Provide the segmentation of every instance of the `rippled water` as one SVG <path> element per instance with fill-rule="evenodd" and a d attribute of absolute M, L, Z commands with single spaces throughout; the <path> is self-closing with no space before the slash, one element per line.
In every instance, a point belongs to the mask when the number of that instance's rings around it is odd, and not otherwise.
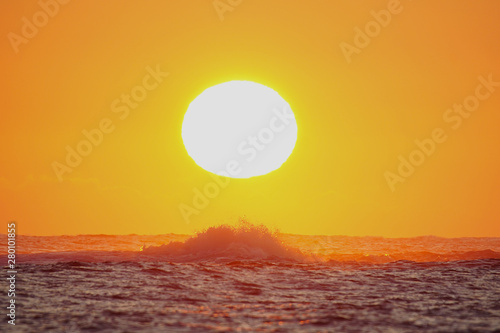
<path fill-rule="evenodd" d="M 498 238 L 443 239 L 434 237 L 399 239 L 282 235 L 272 234 L 260 228 L 249 227 L 238 230 L 220 226 L 192 238 L 180 235 L 146 236 L 72 236 L 19 238 L 19 248 L 26 252 L 17 257 L 22 263 L 18 265 L 17 323 L 14 332 L 333 332 L 500 332 L 500 243 Z M 57 252 L 57 240 L 68 252 Z M 97 251 L 83 251 L 82 244 Z M 144 251 L 137 251 L 145 244 Z M 101 246 L 88 246 L 95 243 Z"/>

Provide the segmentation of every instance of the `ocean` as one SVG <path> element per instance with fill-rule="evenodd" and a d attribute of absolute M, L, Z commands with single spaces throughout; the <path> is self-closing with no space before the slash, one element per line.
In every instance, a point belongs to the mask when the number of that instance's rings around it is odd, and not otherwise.
<path fill-rule="evenodd" d="M 231 227 L 224 225 L 208 229 L 193 236 L 172 234 L 151 236 L 135 235 L 17 236 L 16 273 L 16 326 L 8 325 L 6 315 L 0 328 L 0 332 L 500 332 L 500 238 L 443 238 L 431 236 L 408 238 L 291 235 L 272 232 L 261 226 L 246 225 Z M 7 315 L 7 282 L 1 297 Z M 7 235 L 1 235 L 0 247 L 6 248 Z M 5 253 L 1 260 L 8 262 Z"/>

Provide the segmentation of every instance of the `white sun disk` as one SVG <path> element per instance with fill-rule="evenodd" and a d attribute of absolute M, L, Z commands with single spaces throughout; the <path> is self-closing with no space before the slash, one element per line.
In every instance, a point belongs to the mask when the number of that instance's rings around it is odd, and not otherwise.
<path fill-rule="evenodd" d="M 297 137 L 297 126 L 294 115 L 288 103 L 274 90 L 258 83 L 247 81 L 229 81 L 209 88 L 204 91 L 191 102 L 185 115 L 182 126 L 182 138 L 187 151 L 196 164 L 206 170 L 215 174 L 235 178 L 248 178 L 266 174 L 279 168 L 287 159 L 294 149 Z"/>

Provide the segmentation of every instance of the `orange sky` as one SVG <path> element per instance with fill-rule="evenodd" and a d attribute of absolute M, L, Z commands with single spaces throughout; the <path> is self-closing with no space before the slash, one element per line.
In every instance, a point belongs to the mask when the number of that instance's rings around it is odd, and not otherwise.
<path fill-rule="evenodd" d="M 213 1 L 65 1 L 42 1 L 50 15 L 46 15 L 38 1 L 4 1 L 0 3 L 2 97 L 0 129 L 0 221 L 18 220 L 18 233 L 38 235 L 67 234 L 126 234 L 189 233 L 216 224 L 234 222 L 240 217 L 291 233 L 396 236 L 436 235 L 441 236 L 500 236 L 500 130 L 500 86 L 480 80 L 500 81 L 500 3 L 492 1 L 376 1 L 352 3 L 348 1 L 216 1 L 218 12 Z M 298 139 L 294 152 L 280 170 L 257 178 L 233 180 L 187 221 L 181 214 L 179 205 L 193 206 L 194 191 L 213 181 L 209 173 L 198 167 L 186 153 L 181 136 L 182 118 L 190 102 L 207 87 L 230 80 L 251 80 L 275 89 L 291 105 L 298 123 Z M 66 162 L 67 146 L 74 150 L 86 137 L 81 131 L 104 130 L 100 144 L 90 146 L 91 152 L 70 168 Z M 404 177 L 398 174 L 399 156 L 422 163 Z M 147 93 L 140 102 L 127 104 L 120 98 L 130 93 Z M 417 152 L 416 139 L 436 148 L 427 155 Z M 54 161 L 73 170 L 56 175 Z M 472 111 L 446 111 L 465 102 Z M 428 143 L 437 127 L 442 143 Z M 358 35 L 367 28 L 369 35 Z M 383 24 L 375 23 L 374 14 Z"/>

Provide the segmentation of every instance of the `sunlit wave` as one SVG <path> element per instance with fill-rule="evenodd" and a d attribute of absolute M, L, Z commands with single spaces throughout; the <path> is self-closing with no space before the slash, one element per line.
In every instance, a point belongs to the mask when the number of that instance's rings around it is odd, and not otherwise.
<path fill-rule="evenodd" d="M 190 260 L 194 259 L 227 258 L 268 259 L 275 258 L 297 260 L 302 260 L 307 259 L 298 249 L 284 245 L 278 238 L 277 235 L 264 226 L 257 226 L 246 223 L 236 226 L 222 225 L 208 228 L 183 242 L 172 242 L 159 246 L 153 246 L 145 247 L 142 253 L 149 255 L 160 255 L 172 258 Z"/>

